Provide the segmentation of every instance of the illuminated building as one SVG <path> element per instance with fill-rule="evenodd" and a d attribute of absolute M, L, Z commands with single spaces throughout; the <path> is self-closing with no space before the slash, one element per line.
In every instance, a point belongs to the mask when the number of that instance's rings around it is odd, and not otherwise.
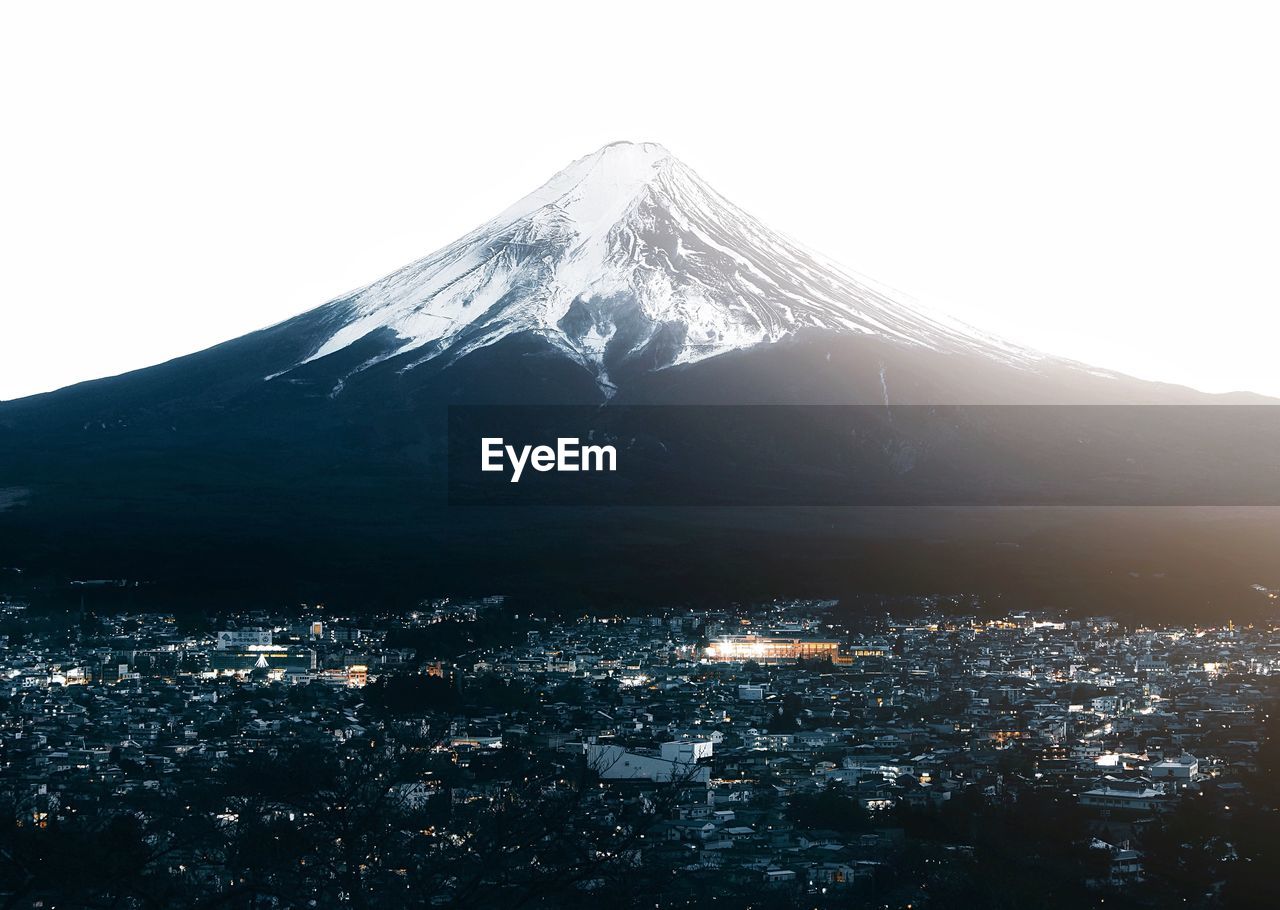
<path fill-rule="evenodd" d="M 841 656 L 839 640 L 786 636 L 769 636 L 749 634 L 724 636 L 710 643 L 705 652 L 706 659 L 715 662 L 753 661 L 764 664 L 806 660 L 827 660 L 837 663 L 846 663 L 849 659 Z"/>
<path fill-rule="evenodd" d="M 877 644 L 865 644 L 860 644 L 854 645 L 852 649 L 852 656 L 855 658 L 875 658 L 886 657 L 891 653 L 889 645 Z"/>
<path fill-rule="evenodd" d="M 273 633 L 269 630 L 261 629 L 219 630 L 216 639 L 216 649 L 221 650 L 240 650 L 255 647 L 271 646 L 273 642 Z"/>
<path fill-rule="evenodd" d="M 210 654 L 210 666 L 213 670 L 225 673 L 234 672 L 247 672 L 257 669 L 293 669 L 311 671 L 316 668 L 316 656 L 314 650 L 270 645 L 255 645 L 242 648 L 216 650 Z"/>
<path fill-rule="evenodd" d="M 357 664 L 341 668 L 328 668 L 319 670 L 315 674 L 315 678 L 322 682 L 336 686 L 362 687 L 368 684 L 368 669 L 366 665 Z"/>

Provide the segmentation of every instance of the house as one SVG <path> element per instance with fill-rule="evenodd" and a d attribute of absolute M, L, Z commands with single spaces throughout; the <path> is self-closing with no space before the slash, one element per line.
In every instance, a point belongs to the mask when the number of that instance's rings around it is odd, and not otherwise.
<path fill-rule="evenodd" d="M 1141 781 L 1125 781 L 1108 779 L 1100 786 L 1081 793 L 1079 799 L 1080 806 L 1107 811 L 1145 813 L 1165 811 L 1170 804 L 1163 791 L 1154 788 Z"/>
<path fill-rule="evenodd" d="M 856 881 L 860 879 L 865 881 L 870 879 L 873 871 L 871 866 L 858 867 L 842 862 L 822 862 L 811 866 L 808 871 L 810 885 L 814 887 L 840 887 L 852 885 Z"/>
<path fill-rule="evenodd" d="M 663 827 L 668 839 L 680 841 L 705 841 L 713 836 L 717 830 L 716 825 L 708 821 L 692 819 L 680 819 L 667 822 Z"/>
<path fill-rule="evenodd" d="M 630 751 L 619 745 L 591 743 L 585 746 L 587 765 L 605 780 L 644 780 L 656 782 L 699 783 L 706 785 L 710 778 L 710 767 L 703 765 L 697 765 L 688 760 L 667 758 L 660 755 Z M 674 754 L 681 755 L 681 750 L 673 750 Z"/>
<path fill-rule="evenodd" d="M 1185 785 L 1198 777 L 1199 769 L 1199 762 L 1197 758 L 1189 753 L 1185 752 L 1177 758 L 1159 761 L 1148 766 L 1147 773 L 1152 780 L 1166 779 L 1174 782 L 1179 785 Z"/>
<path fill-rule="evenodd" d="M 1098 888 L 1118 888 L 1136 884 L 1144 879 L 1144 869 L 1141 854 L 1137 851 L 1129 848 L 1127 843 L 1116 846 L 1096 838 L 1089 845 L 1094 861 L 1093 866 L 1096 871 L 1086 882 L 1089 887 Z"/>

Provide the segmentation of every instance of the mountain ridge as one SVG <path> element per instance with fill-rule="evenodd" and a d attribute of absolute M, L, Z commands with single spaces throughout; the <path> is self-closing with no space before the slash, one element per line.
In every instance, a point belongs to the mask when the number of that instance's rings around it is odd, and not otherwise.
<path fill-rule="evenodd" d="M 1260 403 L 1273 400 L 1247 392 L 1210 394 L 1175 385 L 1144 380 L 1016 345 L 922 308 L 899 293 L 853 273 L 767 227 L 719 194 L 659 143 L 619 141 L 576 160 L 538 188 L 454 242 L 375 281 L 309 311 L 216 346 L 135 371 L 65 387 L 67 391 L 204 359 L 211 352 L 257 344 L 260 382 L 294 384 L 328 381 L 327 394 L 337 398 L 353 378 L 384 364 L 401 376 L 434 361 L 445 367 L 485 347 L 526 333 L 589 372 L 605 399 L 614 397 L 618 375 L 637 377 L 815 333 L 878 339 L 886 343 L 876 382 L 854 397 L 864 402 L 887 399 L 897 350 L 912 347 L 1013 368 L 1011 385 L 1035 385 L 1047 374 L 1060 384 L 1087 389 L 1086 402 L 1115 391 L 1117 403 L 1164 401 Z M 42 400 L 58 390 L 0 404 Z"/>

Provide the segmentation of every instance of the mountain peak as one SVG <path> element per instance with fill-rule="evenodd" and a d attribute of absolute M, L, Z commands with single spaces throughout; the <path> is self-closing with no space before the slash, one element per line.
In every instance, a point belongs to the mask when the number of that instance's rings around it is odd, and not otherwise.
<path fill-rule="evenodd" d="M 575 161 L 497 217 L 443 249 L 329 305 L 323 321 L 330 331 L 304 363 L 319 360 L 373 335 L 381 350 L 341 379 L 394 357 L 401 371 L 446 354 L 451 361 L 517 333 L 537 335 L 595 374 L 602 389 L 612 389 L 615 369 L 628 363 L 659 369 L 779 340 L 804 329 L 880 336 L 901 344 L 941 349 L 965 348 L 1007 360 L 1025 360 L 1029 354 L 924 315 L 911 305 L 803 249 L 728 202 L 660 144 L 649 142 L 613 142 Z"/>
<path fill-rule="evenodd" d="M 673 157 L 668 149 L 660 143 L 645 141 L 616 140 L 601 147 L 592 155 L 646 155 L 661 159 Z"/>
<path fill-rule="evenodd" d="M 548 182 L 507 209 L 489 224 L 507 224 L 532 216 L 540 210 L 551 208 L 579 224 L 582 234 L 610 227 L 640 192 L 668 168 L 679 163 L 663 145 L 650 142 L 617 141 L 604 146 L 592 153 L 576 160 L 552 177 Z"/>

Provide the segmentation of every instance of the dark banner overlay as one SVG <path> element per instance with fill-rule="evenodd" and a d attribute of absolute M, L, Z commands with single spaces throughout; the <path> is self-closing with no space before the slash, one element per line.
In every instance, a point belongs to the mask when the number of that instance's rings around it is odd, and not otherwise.
<path fill-rule="evenodd" d="M 449 505 L 737 506 L 1280 506 L 1280 406 L 868 406 L 451 406 L 448 413 Z"/>

